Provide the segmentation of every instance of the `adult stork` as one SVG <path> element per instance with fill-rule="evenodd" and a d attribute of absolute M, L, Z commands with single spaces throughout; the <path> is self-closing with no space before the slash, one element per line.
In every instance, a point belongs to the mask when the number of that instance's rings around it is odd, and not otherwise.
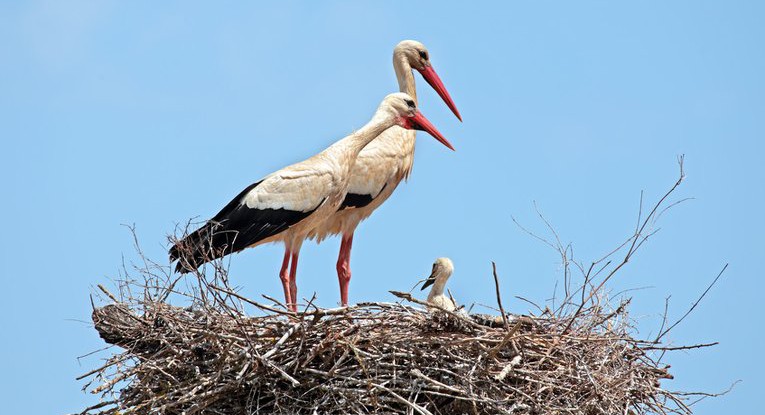
<path fill-rule="evenodd" d="M 409 129 L 422 129 L 453 150 L 452 146 L 417 109 L 414 99 L 405 93 L 395 93 L 385 97 L 370 121 L 360 129 L 335 143 L 315 156 L 277 171 L 244 189 L 217 214 L 204 225 L 178 242 L 169 251 L 171 262 L 178 260 L 176 270 L 183 273 L 192 271 L 207 262 L 244 249 L 265 243 L 281 241 L 285 246 L 285 252 L 279 276 L 282 282 L 286 304 L 295 312 L 297 308 L 296 272 L 301 245 L 310 229 L 325 220 L 341 206 L 347 191 L 351 170 L 360 151 L 384 131 L 394 125 Z"/>
<path fill-rule="evenodd" d="M 348 303 L 348 286 L 351 278 L 350 257 L 354 233 L 358 225 L 391 196 L 401 181 L 407 179 L 412 169 L 415 146 L 415 132 L 395 126 L 385 131 L 359 154 L 352 172 L 348 192 L 338 211 L 310 232 L 309 238 L 314 238 L 319 242 L 331 235 L 342 234 L 340 250 L 336 266 L 340 288 L 341 304 L 346 307 Z M 431 64 L 429 52 L 422 43 L 406 39 L 395 46 L 393 54 L 393 65 L 398 81 L 400 91 L 408 94 L 416 100 L 416 89 L 413 69 L 418 71 L 423 77 L 437 92 L 461 122 L 461 117 L 451 97 Z"/>

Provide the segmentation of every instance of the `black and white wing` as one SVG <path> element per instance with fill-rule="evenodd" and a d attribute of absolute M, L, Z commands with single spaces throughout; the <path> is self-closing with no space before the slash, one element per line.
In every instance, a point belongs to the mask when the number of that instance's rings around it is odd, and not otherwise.
<path fill-rule="evenodd" d="M 295 166 L 277 172 L 247 187 L 202 227 L 187 236 L 170 249 L 170 261 L 179 260 L 175 270 L 181 272 L 190 272 L 207 262 L 244 249 L 258 242 L 281 233 L 310 216 L 325 200 L 336 185 L 331 172 L 311 169 L 300 169 Z"/>

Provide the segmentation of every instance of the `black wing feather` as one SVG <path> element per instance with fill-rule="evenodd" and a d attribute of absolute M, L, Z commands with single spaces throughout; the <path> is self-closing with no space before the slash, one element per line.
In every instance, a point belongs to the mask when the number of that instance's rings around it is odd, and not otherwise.
<path fill-rule="evenodd" d="M 369 194 L 347 193 L 339 209 L 337 210 L 341 210 L 349 208 L 358 208 L 366 206 L 372 202 L 376 197 Z M 378 196 L 384 190 L 387 185 L 387 182 L 383 187 L 378 193 Z"/>
<path fill-rule="evenodd" d="M 182 273 L 191 272 L 203 264 L 232 253 L 238 252 L 255 243 L 267 238 L 278 234 L 301 221 L 314 212 L 316 208 L 310 211 L 305 212 L 283 209 L 258 209 L 250 208 L 241 203 L 243 197 L 251 190 L 259 185 L 262 181 L 249 186 L 241 192 L 218 213 L 204 225 L 184 238 L 171 248 L 169 252 L 171 261 L 178 260 L 175 270 Z"/>

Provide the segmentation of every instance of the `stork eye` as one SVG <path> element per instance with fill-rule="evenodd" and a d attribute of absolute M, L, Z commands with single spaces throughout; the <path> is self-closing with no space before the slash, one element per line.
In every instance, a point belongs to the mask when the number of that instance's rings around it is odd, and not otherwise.
<path fill-rule="evenodd" d="M 409 107 L 413 109 L 415 108 L 415 104 L 413 100 L 406 99 L 405 101 L 408 106 Z"/>
<path fill-rule="evenodd" d="M 428 58 L 427 52 L 423 51 L 419 51 L 419 55 L 421 59 L 427 60 Z"/>

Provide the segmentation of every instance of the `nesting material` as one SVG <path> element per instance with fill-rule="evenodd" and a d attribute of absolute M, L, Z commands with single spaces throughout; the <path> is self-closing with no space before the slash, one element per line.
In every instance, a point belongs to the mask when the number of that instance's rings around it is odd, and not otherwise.
<path fill-rule="evenodd" d="M 216 288 L 217 294 L 198 297 L 191 307 L 178 307 L 152 300 L 121 300 L 93 310 L 93 321 L 101 337 L 108 343 L 119 346 L 103 367 L 89 373 L 91 391 L 103 394 L 104 402 L 83 412 L 93 414 L 159 413 L 164 414 L 514 414 L 602 414 L 691 413 L 679 397 L 661 387 L 660 380 L 672 377 L 651 357 L 655 344 L 632 338 L 625 305 L 609 312 L 598 306 L 583 309 L 576 315 L 508 316 L 506 324 L 499 316 L 473 315 L 445 311 L 429 313 L 424 304 L 400 292 L 401 303 L 367 303 L 340 309 L 315 309 L 297 315 L 241 297 L 229 289 Z M 243 307 L 259 307 L 261 315 L 245 315 Z"/>

